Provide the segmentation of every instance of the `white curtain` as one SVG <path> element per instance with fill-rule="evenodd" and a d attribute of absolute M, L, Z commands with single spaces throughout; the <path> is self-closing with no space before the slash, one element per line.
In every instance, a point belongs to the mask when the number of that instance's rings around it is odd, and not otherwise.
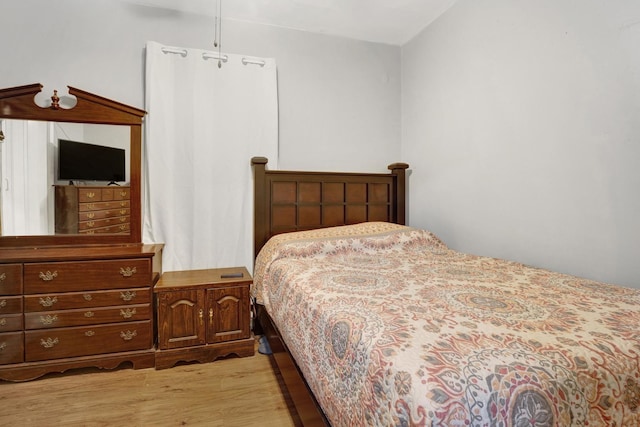
<path fill-rule="evenodd" d="M 270 168 L 277 167 L 278 139 L 277 79 L 275 60 L 243 57 L 239 55 L 223 54 L 222 67 L 218 66 L 217 52 L 166 46 L 148 41 L 146 48 L 146 77 L 145 160 L 143 241 L 164 243 L 163 271 L 239 266 L 253 267 L 253 181 L 250 160 L 253 156 L 268 156 Z"/>

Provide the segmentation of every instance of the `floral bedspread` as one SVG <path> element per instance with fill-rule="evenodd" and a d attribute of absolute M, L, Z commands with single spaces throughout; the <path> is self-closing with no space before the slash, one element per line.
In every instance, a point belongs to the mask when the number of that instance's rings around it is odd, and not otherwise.
<path fill-rule="evenodd" d="M 380 425 L 473 426 L 640 426 L 640 291 L 582 279 L 493 258 L 475 256 L 450 250 L 430 232 L 382 222 L 356 225 L 274 236 L 265 246 L 256 260 L 253 294 L 271 315 L 332 426 Z"/>

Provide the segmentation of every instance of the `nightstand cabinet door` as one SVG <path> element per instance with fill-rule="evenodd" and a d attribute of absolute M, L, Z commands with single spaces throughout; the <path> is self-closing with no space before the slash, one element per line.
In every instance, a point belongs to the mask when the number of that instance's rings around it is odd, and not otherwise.
<path fill-rule="evenodd" d="M 205 335 L 206 331 L 205 322 L 205 290 L 181 290 L 158 293 L 158 311 L 159 349 L 170 349 L 198 345 L 202 345 L 206 343 Z"/>
<path fill-rule="evenodd" d="M 234 286 L 232 287 L 212 288 L 207 290 L 207 312 L 209 320 L 207 334 L 207 343 L 214 343 L 249 338 L 250 336 L 250 311 L 249 286 Z"/>

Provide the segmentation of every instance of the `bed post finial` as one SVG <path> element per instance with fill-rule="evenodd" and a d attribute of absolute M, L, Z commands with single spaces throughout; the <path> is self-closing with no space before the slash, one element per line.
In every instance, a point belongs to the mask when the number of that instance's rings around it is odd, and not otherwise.
<path fill-rule="evenodd" d="M 260 248 L 265 244 L 267 237 L 267 233 L 266 212 L 265 187 L 266 183 L 265 176 L 265 172 L 268 161 L 267 157 L 253 157 L 251 160 L 252 167 L 254 172 L 254 257 L 257 257 Z"/>
<path fill-rule="evenodd" d="M 406 219 L 405 205 L 406 201 L 406 170 L 410 166 L 406 163 L 397 162 L 389 165 L 388 168 L 396 178 L 396 189 L 394 210 L 396 223 L 403 225 L 405 225 Z"/>

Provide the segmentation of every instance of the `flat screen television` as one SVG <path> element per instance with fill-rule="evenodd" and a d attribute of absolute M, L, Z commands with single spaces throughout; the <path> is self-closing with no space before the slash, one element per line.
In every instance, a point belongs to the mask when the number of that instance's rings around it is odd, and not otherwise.
<path fill-rule="evenodd" d="M 86 143 L 62 139 L 58 139 L 58 180 L 81 181 L 107 181 L 112 182 L 125 181 L 125 151 L 124 149 Z"/>

